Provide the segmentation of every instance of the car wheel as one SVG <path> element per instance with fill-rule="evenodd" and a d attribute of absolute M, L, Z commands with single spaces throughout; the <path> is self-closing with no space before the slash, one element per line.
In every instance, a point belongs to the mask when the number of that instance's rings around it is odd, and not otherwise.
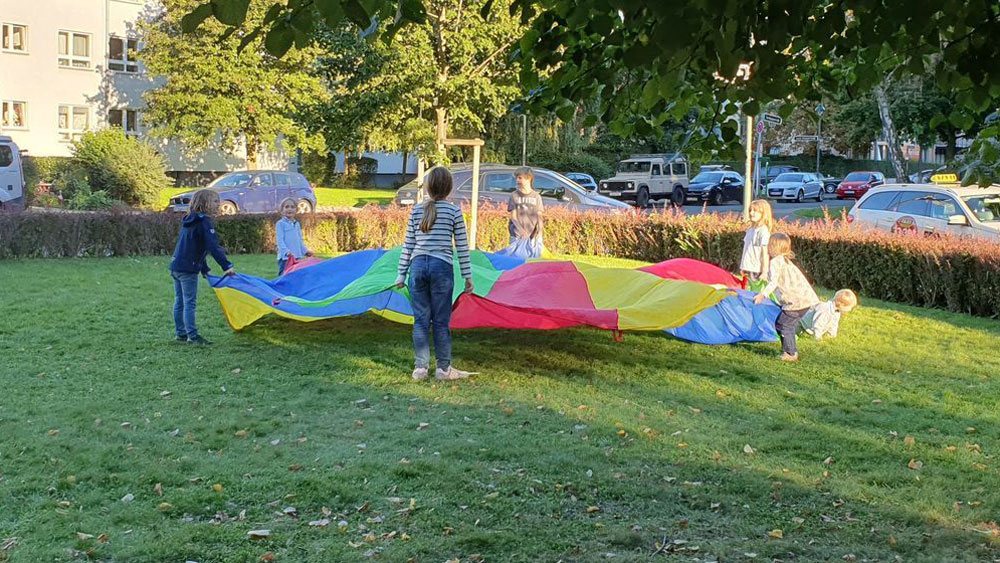
<path fill-rule="evenodd" d="M 311 201 L 304 199 L 300 199 L 297 205 L 297 213 L 302 214 L 307 214 L 312 213 L 314 209 L 313 205 Z"/>
<path fill-rule="evenodd" d="M 714 206 L 718 206 L 723 204 L 723 195 L 721 190 L 717 190 L 710 193 L 709 203 Z"/>
<path fill-rule="evenodd" d="M 822 202 L 824 199 L 824 192 L 825 190 L 821 187 L 822 188 L 818 189 L 816 198 L 815 198 L 817 202 Z"/>
<path fill-rule="evenodd" d="M 831 183 L 826 185 L 825 184 L 824 189 L 827 194 L 834 194 L 836 191 L 837 185 L 835 184 Z"/>
<path fill-rule="evenodd" d="M 794 201 L 797 203 L 802 203 L 804 200 L 804 191 L 800 189 L 797 193 L 796 197 Z"/>
<path fill-rule="evenodd" d="M 649 204 L 649 192 L 647 187 L 640 187 L 637 195 L 636 202 L 637 207 L 645 209 Z"/>
<path fill-rule="evenodd" d="M 238 209 L 235 203 L 227 200 L 220 203 L 219 208 L 219 215 L 233 215 L 237 213 Z"/>
<path fill-rule="evenodd" d="M 675 187 L 672 192 L 670 197 L 672 204 L 676 207 L 681 207 L 685 203 L 686 195 L 684 189 L 679 187 Z"/>

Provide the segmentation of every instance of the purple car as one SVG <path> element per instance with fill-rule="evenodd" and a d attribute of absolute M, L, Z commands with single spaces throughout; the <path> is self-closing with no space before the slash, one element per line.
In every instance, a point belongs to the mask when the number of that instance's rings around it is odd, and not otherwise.
<path fill-rule="evenodd" d="M 216 179 L 205 188 L 217 191 L 220 197 L 219 214 L 226 215 L 241 213 L 278 213 L 278 205 L 286 198 L 296 199 L 298 213 L 312 213 L 316 206 L 316 198 L 313 187 L 303 175 L 286 171 L 270 170 L 255 170 L 251 171 L 230 172 Z M 196 190 L 171 197 L 168 209 L 177 212 L 187 212 L 191 198 Z"/>

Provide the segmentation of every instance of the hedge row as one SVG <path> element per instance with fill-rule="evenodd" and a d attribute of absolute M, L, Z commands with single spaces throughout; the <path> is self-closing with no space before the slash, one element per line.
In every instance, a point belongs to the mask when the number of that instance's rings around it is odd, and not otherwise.
<path fill-rule="evenodd" d="M 801 268 L 816 284 L 830 288 L 853 288 L 868 297 L 993 317 L 1000 313 L 1000 244 L 970 241 L 951 237 L 931 238 L 890 234 L 857 228 L 840 221 L 822 221 L 805 224 L 781 224 L 776 228 L 791 235 Z M 675 257 L 693 257 L 736 271 L 745 227 L 732 217 L 705 214 L 688 216 L 679 213 L 602 215 L 551 209 L 546 211 L 545 244 L 553 253 L 607 255 L 653 262 Z M 0 215 L 0 258 L 165 255 L 173 251 L 180 218 L 161 213 L 21 213 Z M 401 243 L 409 210 L 397 207 L 381 208 L 370 206 L 356 212 L 317 214 L 303 219 L 308 246 L 318 253 L 344 252 L 367 248 L 393 246 Z M 217 225 L 223 244 L 236 253 L 274 252 L 274 216 L 240 216 L 220 218 Z M 486 250 L 500 249 L 507 244 L 507 219 L 503 209 L 482 209 L 479 219 L 479 244 Z"/>

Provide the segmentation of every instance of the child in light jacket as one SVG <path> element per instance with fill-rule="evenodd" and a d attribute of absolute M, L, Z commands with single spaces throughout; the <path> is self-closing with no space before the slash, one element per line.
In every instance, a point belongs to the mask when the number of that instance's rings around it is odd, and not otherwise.
<path fill-rule="evenodd" d="M 277 247 L 278 269 L 279 277 L 283 274 L 288 264 L 289 259 L 301 259 L 312 254 L 304 244 L 303 232 L 300 222 L 296 219 L 297 203 L 293 198 L 285 198 L 279 207 L 282 217 L 275 225 L 275 231 Z"/>
<path fill-rule="evenodd" d="M 851 311 L 858 306 L 858 299 L 855 293 L 849 289 L 843 289 L 836 292 L 832 300 L 820 303 L 811 308 L 809 312 L 803 317 L 801 323 L 805 331 L 817 340 L 821 340 L 825 335 L 836 339 L 839 331 L 839 323 L 843 314 Z"/>
<path fill-rule="evenodd" d="M 780 358 L 783 361 L 793 362 L 798 361 L 796 333 L 800 320 L 809 312 L 811 308 L 819 303 L 819 298 L 801 271 L 792 261 L 794 254 L 791 249 L 790 238 L 781 232 L 771 235 L 768 247 L 770 262 L 767 285 L 754 299 L 755 304 L 761 304 L 770 294 L 775 293 L 781 307 L 781 312 L 776 322 L 776 327 L 779 333 L 783 352 Z"/>

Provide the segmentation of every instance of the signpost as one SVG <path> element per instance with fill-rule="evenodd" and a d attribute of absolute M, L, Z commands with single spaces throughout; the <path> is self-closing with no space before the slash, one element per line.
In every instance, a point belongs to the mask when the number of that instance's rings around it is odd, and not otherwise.
<path fill-rule="evenodd" d="M 753 163 L 753 144 L 754 132 L 753 117 L 747 114 L 746 121 L 746 128 L 745 132 L 746 140 L 746 155 L 745 172 L 743 196 L 743 220 L 749 220 L 749 207 L 755 188 L 753 181 L 752 182 L 754 168 Z M 756 130 L 759 132 L 763 130 L 763 122 L 758 122 Z"/>
<path fill-rule="evenodd" d="M 820 172 L 821 142 L 821 133 L 822 115 L 826 112 L 826 108 L 824 104 L 820 103 L 816 106 L 815 110 L 818 116 L 817 134 L 815 139 L 816 145 L 816 171 L 818 175 Z"/>
<path fill-rule="evenodd" d="M 762 121 L 773 126 L 777 126 L 782 124 L 782 118 L 775 114 L 769 114 L 765 113 L 762 117 Z"/>

